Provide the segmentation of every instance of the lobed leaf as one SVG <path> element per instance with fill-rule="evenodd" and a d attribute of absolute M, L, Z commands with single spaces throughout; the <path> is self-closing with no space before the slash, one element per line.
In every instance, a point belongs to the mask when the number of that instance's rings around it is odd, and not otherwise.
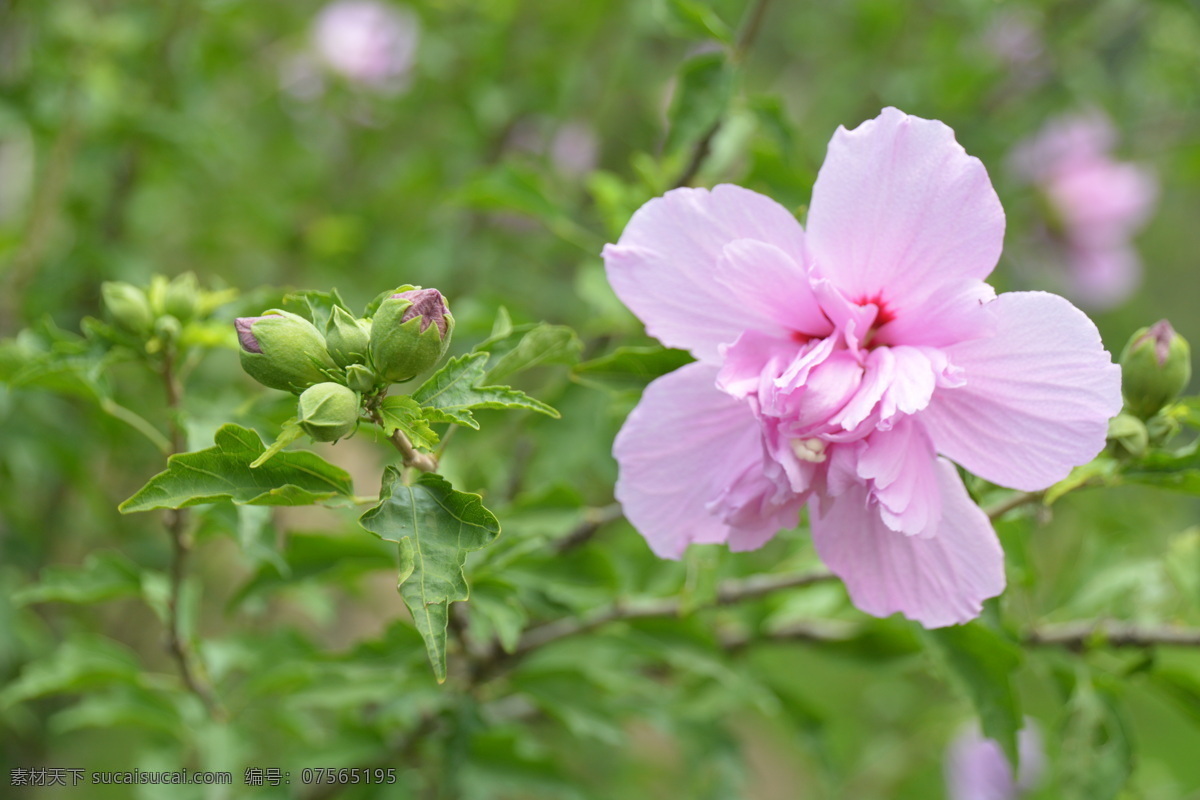
<path fill-rule="evenodd" d="M 480 426 L 471 413 L 472 409 L 527 409 L 556 418 L 560 417 L 559 412 L 550 406 L 508 386 L 477 386 L 485 377 L 489 353 L 479 352 L 452 359 L 412 394 L 411 398 L 421 406 L 424 418 L 431 422 L 443 422 L 464 425 L 477 430 Z"/>
<path fill-rule="evenodd" d="M 499 333 L 476 347 L 474 352 L 488 352 L 495 358 L 486 374 L 487 381 L 494 381 L 540 365 L 555 364 L 571 365 L 578 362 L 582 349 L 582 343 L 574 330 L 566 326 L 540 323 L 505 329 L 501 326 Z"/>
<path fill-rule="evenodd" d="M 153 477 L 144 487 L 118 507 L 122 514 L 166 508 L 179 508 L 228 500 L 238 504 L 295 506 L 311 504 L 337 497 L 352 497 L 351 477 L 343 470 L 325 461 L 314 453 L 305 451 L 282 452 L 274 456 L 268 464 L 258 468 L 250 467 L 266 450 L 257 432 L 234 424 L 226 424 L 216 432 L 214 448 L 170 456 L 166 470 Z"/>
<path fill-rule="evenodd" d="M 384 434 L 390 437 L 395 430 L 401 430 L 416 447 L 431 451 L 439 443 L 439 437 L 423 416 L 421 406 L 411 396 L 399 395 L 386 397 L 380 404 L 379 411 L 384 423 Z"/>
<path fill-rule="evenodd" d="M 495 516 L 485 508 L 479 495 L 456 491 L 443 477 L 432 473 L 423 474 L 412 485 L 405 485 L 400 469 L 390 465 L 385 471 L 378 504 L 360 517 L 361 525 L 384 540 L 398 543 L 400 556 L 399 591 L 424 641 L 438 681 L 446 679 L 446 635 L 450 602 L 468 599 L 469 593 L 463 570 L 467 553 L 488 546 L 500 534 L 500 526 Z"/>

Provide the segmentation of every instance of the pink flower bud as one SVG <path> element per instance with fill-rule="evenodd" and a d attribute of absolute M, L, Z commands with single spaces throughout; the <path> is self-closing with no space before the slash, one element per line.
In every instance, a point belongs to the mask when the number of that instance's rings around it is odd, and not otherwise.
<path fill-rule="evenodd" d="M 235 319 L 235 327 L 241 347 L 248 352 L 255 353 L 261 353 L 263 352 L 258 341 L 252 332 L 252 325 L 264 317 L 248 317 Z"/>
<path fill-rule="evenodd" d="M 436 288 L 411 290 L 394 294 L 392 298 L 406 299 L 413 303 L 402 313 L 401 324 L 417 317 L 421 317 L 420 331 L 424 332 L 431 324 L 436 324 L 442 336 L 446 336 L 448 323 L 446 317 L 449 310 L 444 298 Z"/>

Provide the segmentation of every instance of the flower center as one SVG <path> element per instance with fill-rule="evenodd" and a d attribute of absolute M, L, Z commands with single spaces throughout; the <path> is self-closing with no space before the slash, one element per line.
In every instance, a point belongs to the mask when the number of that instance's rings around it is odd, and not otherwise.
<path fill-rule="evenodd" d="M 793 439 L 790 443 L 792 450 L 798 459 L 810 463 L 823 463 L 827 460 L 826 449 L 828 444 L 825 440 L 817 438 L 809 438 L 805 439 Z"/>

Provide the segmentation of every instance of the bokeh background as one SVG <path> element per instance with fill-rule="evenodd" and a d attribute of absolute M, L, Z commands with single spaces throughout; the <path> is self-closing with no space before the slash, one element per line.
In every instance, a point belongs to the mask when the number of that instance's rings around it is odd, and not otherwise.
<path fill-rule="evenodd" d="M 639 205 L 679 182 L 744 184 L 802 212 L 833 130 L 874 117 L 884 105 L 945 122 L 988 168 L 1009 217 L 1005 253 L 992 280 L 998 289 L 1073 288 L 1063 215 L 1012 162 L 1018 147 L 1064 114 L 1101 114 L 1112 122 L 1111 159 L 1153 175 L 1154 197 L 1129 232 L 1145 273 L 1137 291 L 1093 315 L 1110 350 L 1160 317 L 1200 344 L 1197 268 L 1200 236 L 1200 7 L 1184 0 L 745 3 L 734 0 L 436 1 L 380 4 L 362 32 L 330 6 L 309 0 L 9 1 L 0 2 L 0 335 L 49 324 L 68 331 L 100 312 L 100 282 L 195 272 L 205 286 L 238 288 L 227 318 L 273 306 L 285 288 L 339 289 L 354 308 L 402 282 L 437 287 L 451 300 L 460 352 L 487 337 L 502 306 L 515 322 L 553 321 L 577 330 L 587 358 L 650 341 L 607 286 L 599 253 Z M 549 649 L 473 695 L 437 687 L 395 591 L 394 555 L 355 525 L 353 513 L 214 507 L 201 515 L 191 604 L 209 671 L 234 712 L 231 723 L 213 723 L 178 685 L 153 608 L 170 552 L 157 519 L 119 516 L 115 506 L 163 466 L 160 454 L 84 398 L 0 384 L 0 783 L 13 768 L 161 769 L 332 766 L 370 763 L 430 708 L 444 725 L 390 762 L 402 771 L 392 795 L 348 788 L 343 797 L 940 798 L 945 748 L 972 715 L 971 701 L 908 622 L 866 622 L 830 584 L 736 608 L 610 627 Z M 541 546 L 612 504 L 611 439 L 639 393 L 638 385 L 585 378 L 558 366 L 525 377 L 522 387 L 560 408 L 562 421 L 484 415 L 483 432 L 459 431 L 444 467 L 459 488 L 482 492 L 505 524 L 504 544 L 472 561 L 474 624 L 484 629 L 588 609 L 619 596 L 672 596 L 721 577 L 816 564 L 803 532 L 785 533 L 756 555 L 701 548 L 682 564 L 657 562 L 633 530 L 617 519 L 562 558 Z M 1200 653 L 1180 648 L 1149 652 L 1027 652 L 1015 686 L 1026 711 L 1044 732 L 1049 766 L 1035 797 L 1200 798 Z M 1200 509 L 1193 498 L 1123 487 L 1067 497 L 1049 513 L 1022 513 L 1000 525 L 1012 588 L 990 614 L 1004 626 L 1105 617 L 1142 622 L 1200 622 Z M 206 447 L 216 426 L 233 418 L 266 431 L 288 413 L 240 372 L 231 334 L 190 377 L 187 427 L 192 448 Z M 856 627 L 841 647 L 765 641 L 729 653 L 716 631 L 764 632 L 813 618 Z M 354 473 L 358 493 L 370 494 L 389 451 L 365 437 L 319 450 Z M 131 365 L 114 365 L 106 381 L 149 421 L 166 424 L 158 387 Z M 162 787 L 14 790 L 10 797 L 170 797 Z M 62 602 L 33 602 L 27 590 L 58 568 L 79 592 Z M 292 787 L 180 789 L 179 797 L 298 797 Z M 124 591 L 112 571 L 137 574 L 138 592 Z"/>

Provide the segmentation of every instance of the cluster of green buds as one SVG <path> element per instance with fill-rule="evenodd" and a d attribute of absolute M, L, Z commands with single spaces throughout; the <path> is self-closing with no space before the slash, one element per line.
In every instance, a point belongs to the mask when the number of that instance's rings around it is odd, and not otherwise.
<path fill-rule="evenodd" d="M 443 296 L 436 290 L 403 285 L 384 298 L 371 318 L 358 319 L 339 305 L 334 307 L 323 332 L 302 316 L 274 308 L 261 316 L 235 320 L 243 369 L 263 385 L 299 395 L 297 422 L 316 441 L 335 441 L 351 434 L 356 428 L 364 396 L 379 395 L 389 384 L 406 381 L 435 366 L 449 347 L 454 321 Z"/>
<path fill-rule="evenodd" d="M 122 281 L 110 281 L 102 284 L 101 289 L 104 308 L 118 331 L 145 342 L 145 348 L 148 353 L 155 353 L 179 341 L 185 326 L 207 315 L 218 306 L 230 300 L 235 293 L 231 290 L 208 291 L 201 288 L 194 273 L 187 272 L 170 279 L 162 275 L 154 275 L 147 287 L 141 287 Z"/>

